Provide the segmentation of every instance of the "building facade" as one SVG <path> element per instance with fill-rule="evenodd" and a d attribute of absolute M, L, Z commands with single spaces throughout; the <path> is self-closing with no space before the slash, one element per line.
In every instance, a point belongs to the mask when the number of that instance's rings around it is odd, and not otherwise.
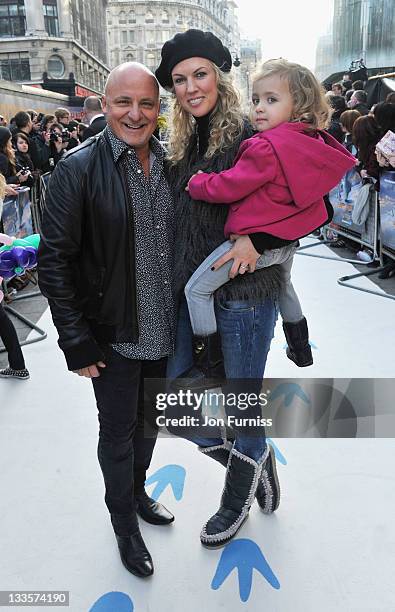
<path fill-rule="evenodd" d="M 245 105 L 248 109 L 251 99 L 252 78 L 262 60 L 262 48 L 260 39 L 254 40 L 242 39 L 240 49 L 241 72 L 240 75 L 240 87 Z"/>
<path fill-rule="evenodd" d="M 347 70 L 352 61 L 363 59 L 365 64 L 371 73 L 383 73 L 393 71 L 395 66 L 395 19 L 394 0 L 334 0 L 334 7 L 333 20 L 330 32 L 320 40 L 317 51 L 316 73 L 322 79 L 333 73 Z"/>
<path fill-rule="evenodd" d="M 210 31 L 217 35 L 229 49 L 234 59 L 240 54 L 240 38 L 237 17 L 235 11 L 237 4 L 232 0 L 109 0 L 107 10 L 109 65 L 113 67 L 124 61 L 137 61 L 143 63 L 152 70 L 156 69 L 160 62 L 160 55 L 163 44 L 177 33 L 193 28 Z"/>
<path fill-rule="evenodd" d="M 21 83 L 33 84 L 71 95 L 88 95 L 92 92 L 102 93 L 109 70 L 107 64 L 106 8 L 108 0 L 0 0 L 0 78 Z"/>

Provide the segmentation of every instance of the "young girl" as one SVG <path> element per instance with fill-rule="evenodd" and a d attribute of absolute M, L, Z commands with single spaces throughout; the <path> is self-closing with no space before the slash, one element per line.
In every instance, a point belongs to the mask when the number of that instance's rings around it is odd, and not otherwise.
<path fill-rule="evenodd" d="M 33 187 L 35 182 L 33 174 L 34 167 L 31 159 L 29 153 L 29 140 L 25 133 L 20 132 L 15 135 L 13 139 L 15 148 L 15 158 L 16 168 L 17 172 L 23 171 L 23 175 L 27 176 L 27 179 L 24 184 L 27 187 Z"/>
<path fill-rule="evenodd" d="M 317 80 L 308 69 L 282 59 L 266 61 L 254 78 L 252 95 L 253 117 L 258 134 L 242 143 L 234 167 L 218 174 L 199 173 L 191 178 L 187 188 L 192 198 L 211 203 L 228 203 L 230 208 L 225 228 L 225 237 L 260 232 L 267 236 L 267 248 L 257 261 L 255 269 L 281 264 L 284 284 L 279 301 L 285 335 L 288 343 L 287 356 L 300 367 L 311 365 L 313 361 L 308 339 L 307 323 L 291 281 L 291 267 L 298 239 L 310 233 L 328 221 L 328 213 L 323 198 L 356 162 L 355 158 L 331 136 L 320 129 L 325 126 L 329 109 Z M 216 332 L 213 292 L 228 281 L 232 260 L 215 270 L 212 265 L 231 248 L 232 243 L 228 240 L 219 247 L 200 265 L 187 284 L 185 290 L 193 331 L 196 336 L 208 336 Z M 289 241 L 288 247 L 274 248 L 277 238 Z M 249 266 L 241 264 L 239 272 L 244 273 Z"/>
<path fill-rule="evenodd" d="M 29 373 L 25 366 L 24 359 L 15 328 L 8 316 L 2 305 L 3 293 L 1 290 L 2 277 L 0 275 L 0 336 L 8 353 L 9 363 L 9 367 L 0 370 L 0 377 L 5 378 L 14 378 L 20 380 L 26 380 L 30 378 Z M 3 201 L 6 191 L 5 178 L 0 174 L 0 220 L 1 220 Z M 2 244 L 11 245 L 14 240 L 8 236 L 0 233 L 0 247 Z"/>

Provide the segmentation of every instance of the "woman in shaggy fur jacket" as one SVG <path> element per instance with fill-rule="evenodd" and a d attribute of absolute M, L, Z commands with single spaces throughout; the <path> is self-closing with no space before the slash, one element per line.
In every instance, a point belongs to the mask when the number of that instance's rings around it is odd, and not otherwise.
<path fill-rule="evenodd" d="M 169 361 L 168 377 L 172 379 L 185 375 L 189 389 L 201 390 L 214 385 L 215 379 L 226 377 L 226 388 L 238 388 L 236 382 L 243 378 L 243 390 L 255 391 L 259 393 L 277 316 L 276 299 L 279 293 L 281 280 L 278 265 L 246 274 L 249 268 L 253 271 L 260 252 L 260 234 L 238 237 L 232 250 L 217 262 L 216 267 L 230 258 L 234 261 L 230 275 L 232 279 L 216 292 L 216 316 L 219 333 L 206 338 L 197 345 L 194 341 L 186 303 L 182 296 L 185 285 L 198 266 L 224 239 L 224 226 L 228 211 L 226 204 L 213 206 L 204 202 L 191 200 L 185 188 L 191 176 L 201 170 L 205 172 L 219 172 L 232 166 L 241 142 L 253 133 L 241 110 L 239 98 L 229 74 L 232 64 L 231 54 L 212 33 L 191 29 L 166 42 L 162 50 L 162 60 L 156 74 L 160 84 L 174 94 L 169 147 L 169 179 L 173 189 L 175 204 L 177 252 L 175 266 L 176 291 L 180 299 L 175 354 Z M 218 511 L 204 524 L 200 538 L 203 545 L 211 548 L 224 545 L 235 535 L 246 519 L 255 497 L 264 513 L 269 514 L 278 508 L 280 493 L 273 449 L 267 444 L 263 427 L 247 430 L 241 426 L 233 429 L 233 435 L 225 436 L 225 429 L 207 432 L 203 426 L 199 428 L 199 435 L 175 429 L 174 433 L 188 437 L 199 446 L 199 451 L 226 466 L 225 486 Z M 193 377 L 193 359 L 206 376 L 204 380 Z M 283 246 L 288 242 L 283 241 L 271 248 Z"/>

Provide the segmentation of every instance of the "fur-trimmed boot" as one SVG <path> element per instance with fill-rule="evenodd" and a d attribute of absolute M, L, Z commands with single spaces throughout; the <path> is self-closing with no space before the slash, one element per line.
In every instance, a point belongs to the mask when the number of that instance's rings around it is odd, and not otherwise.
<path fill-rule="evenodd" d="M 221 345 L 221 340 L 219 334 L 215 333 L 207 336 L 194 336 L 193 342 L 194 364 L 191 368 L 185 371 L 172 382 L 172 388 L 177 389 L 189 389 L 193 391 L 199 391 L 212 388 L 216 388 L 225 382 L 225 375 Z"/>
<path fill-rule="evenodd" d="M 287 322 L 283 322 L 283 328 L 288 346 L 286 351 L 287 357 L 300 367 L 306 367 L 313 364 L 313 360 L 311 348 L 309 342 L 309 333 L 306 319 L 304 316 L 301 320 L 295 323 Z"/>
<path fill-rule="evenodd" d="M 220 508 L 204 525 L 200 535 L 201 543 L 205 546 L 211 548 L 221 547 L 229 542 L 237 533 L 247 518 L 254 499 L 262 468 L 262 462 L 258 463 L 249 457 L 232 448 L 230 453 L 226 471 L 225 483 L 221 499 Z"/>
<path fill-rule="evenodd" d="M 255 494 L 258 504 L 264 514 L 271 514 L 279 508 L 281 494 L 279 481 L 277 473 L 275 454 L 274 449 L 268 444 L 262 459 L 262 470 L 260 475 L 257 489 Z M 231 450 L 233 445 L 229 440 L 220 445 L 205 447 L 197 447 L 201 453 L 219 462 L 225 467 L 227 467 Z"/>

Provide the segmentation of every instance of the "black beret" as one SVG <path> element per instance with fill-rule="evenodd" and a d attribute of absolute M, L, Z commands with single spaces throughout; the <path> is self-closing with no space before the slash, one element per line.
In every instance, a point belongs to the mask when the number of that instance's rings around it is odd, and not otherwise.
<path fill-rule="evenodd" d="M 201 57 L 210 60 L 224 72 L 230 72 L 232 65 L 232 60 L 230 52 L 214 34 L 195 29 L 191 29 L 183 33 L 176 34 L 173 39 L 166 42 L 163 46 L 161 53 L 161 62 L 155 74 L 160 84 L 165 88 L 172 88 L 173 84 L 171 76 L 171 72 L 176 65 L 183 60 L 195 57 Z"/>

